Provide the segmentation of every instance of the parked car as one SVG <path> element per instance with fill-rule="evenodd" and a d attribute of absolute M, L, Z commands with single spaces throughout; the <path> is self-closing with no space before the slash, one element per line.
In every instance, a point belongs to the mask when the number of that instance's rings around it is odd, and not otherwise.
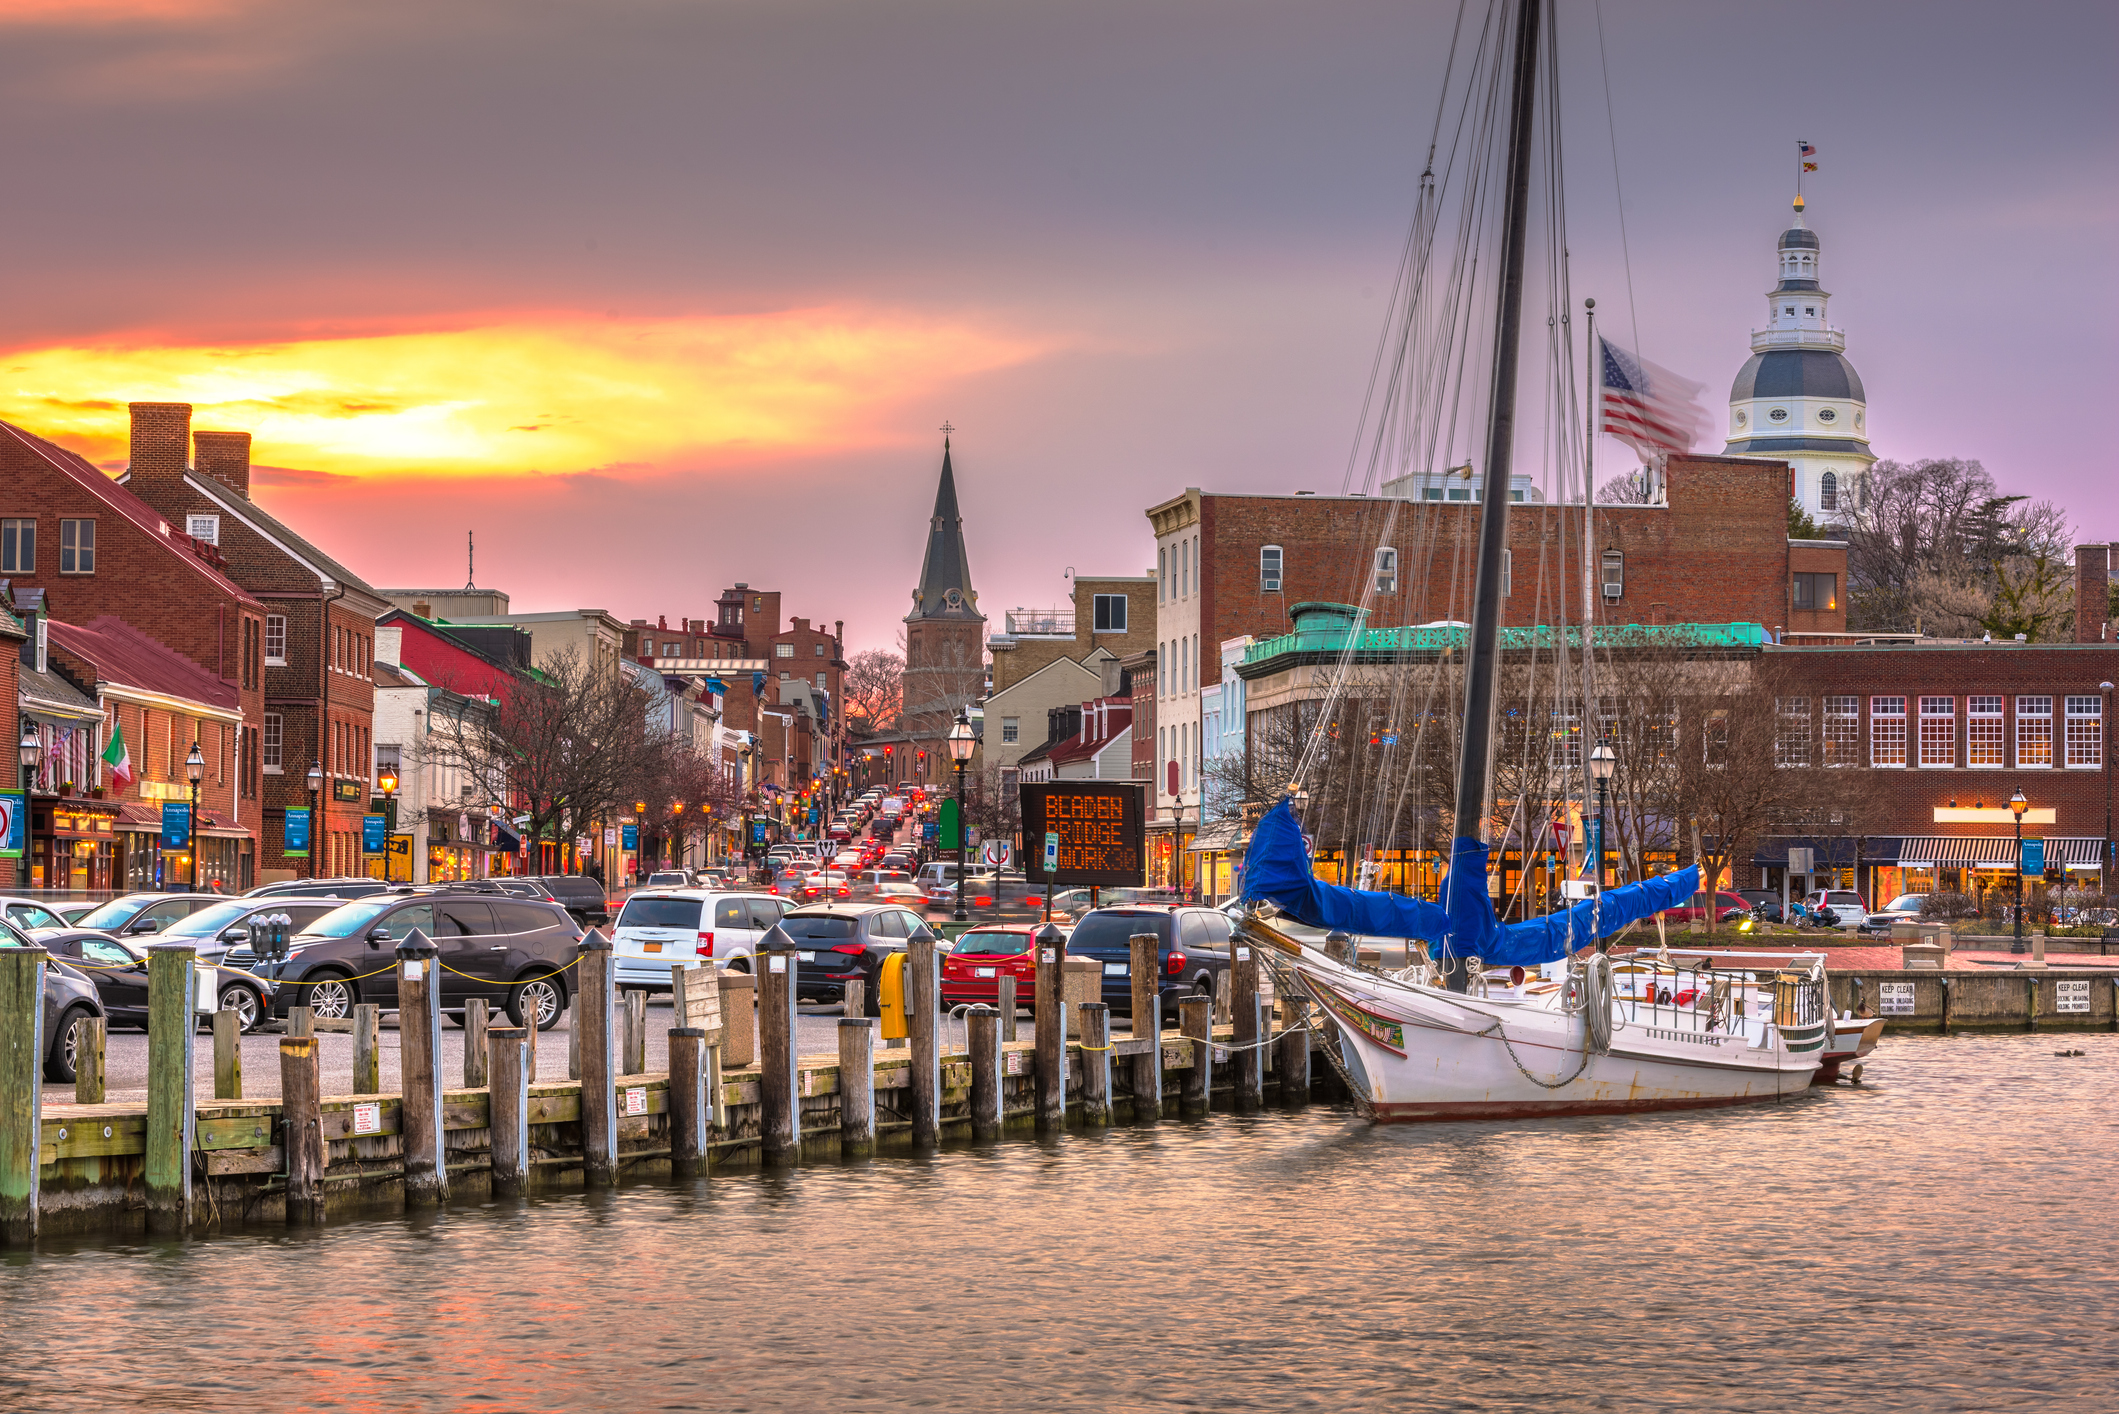
<path fill-rule="evenodd" d="M 1667 925 L 1692 925 L 1703 921 L 1709 916 L 1706 893 L 1700 892 L 1694 894 L 1688 904 L 1662 911 L 1661 917 Z M 1736 921 L 1751 914 L 1751 903 L 1737 893 L 1727 890 L 1718 890 L 1715 895 L 1713 916 L 1717 922 Z"/>
<path fill-rule="evenodd" d="M 46 1082 L 65 1083 L 75 1080 L 79 1047 L 78 1023 L 105 1014 L 96 986 L 84 975 L 56 959 L 46 963 L 41 1003 L 45 1054 L 42 1063 Z M 27 947 L 43 945 L 10 923 L 0 919 L 0 947 Z"/>
<path fill-rule="evenodd" d="M 583 924 L 599 926 L 610 921 L 608 895 L 601 880 L 585 875 L 563 875 L 559 876 L 540 876 L 538 880 L 567 912 Z"/>
<path fill-rule="evenodd" d="M 68 920 L 52 907 L 36 900 L 20 897 L 0 897 L 0 915 L 24 932 L 68 927 Z"/>
<path fill-rule="evenodd" d="M 142 893 L 126 894 L 102 904 L 77 920 L 75 926 L 125 936 L 152 934 L 193 913 L 228 901 L 227 896 L 202 893 Z"/>
<path fill-rule="evenodd" d="M 651 872 L 639 885 L 644 888 L 662 888 L 689 887 L 692 881 L 688 873 L 683 870 L 658 870 Z"/>
<path fill-rule="evenodd" d="M 845 982 L 855 980 L 864 982 L 864 1010 L 871 1016 L 880 1015 L 880 979 L 882 963 L 891 953 L 905 951 L 912 937 L 936 937 L 924 920 L 908 909 L 891 903 L 817 905 L 789 912 L 774 931 L 800 949 L 796 978 L 797 1001 L 843 1002 Z"/>
<path fill-rule="evenodd" d="M 297 879 L 264 884 L 247 891 L 243 896 L 249 898 L 293 897 L 324 897 L 348 900 L 388 891 L 391 886 L 383 880 L 355 876 L 326 879 Z"/>
<path fill-rule="evenodd" d="M 194 913 L 164 928 L 156 937 L 157 942 L 185 942 L 195 946 L 200 960 L 221 963 L 230 949 L 247 943 L 249 920 L 259 914 L 271 919 L 283 916 L 288 920 L 290 937 L 346 900 L 276 896 L 259 898 L 246 896 L 226 900 Z"/>
<path fill-rule="evenodd" d="M 35 942 L 77 969 L 93 984 L 110 1024 L 146 1027 L 148 1016 L 148 956 L 142 949 L 98 930 L 66 929 L 41 934 Z M 255 1031 L 265 1020 L 270 994 L 268 986 L 252 975 L 224 966 L 213 967 L 212 1009 L 235 1009 L 243 1031 Z M 154 939 L 158 945 L 166 940 L 165 934 Z"/>
<path fill-rule="evenodd" d="M 940 983 L 943 1004 L 997 1004 L 1001 976 L 1016 977 L 1018 1005 L 1030 1007 L 1035 985 L 1035 957 L 1032 943 L 1041 924 L 983 925 L 963 932 L 943 959 Z"/>
<path fill-rule="evenodd" d="M 1814 890 L 1804 896 L 1803 903 L 1812 913 L 1821 908 L 1829 908 L 1837 919 L 1837 926 L 1843 931 L 1857 930 L 1862 926 L 1868 914 L 1868 910 L 1860 894 L 1851 890 Z"/>
<path fill-rule="evenodd" d="M 1134 933 L 1154 932 L 1158 937 L 1158 1007 L 1164 1019 L 1175 1017 L 1179 1000 L 1191 993 L 1212 996 L 1216 976 L 1228 968 L 1232 921 L 1218 910 L 1199 907 L 1168 908 L 1146 905 L 1097 908 L 1078 920 L 1068 940 L 1068 955 L 1096 958 L 1103 966 L 1103 1000 L 1118 1014 L 1132 1015 L 1131 938 Z"/>
<path fill-rule="evenodd" d="M 532 898 L 548 902 L 558 902 L 551 890 L 539 879 L 526 876 L 495 876 L 477 882 L 493 891 L 516 896 Z"/>
<path fill-rule="evenodd" d="M 671 991 L 670 969 L 694 961 L 708 961 L 735 971 L 752 971 L 751 959 L 764 934 L 778 922 L 789 906 L 785 900 L 754 893 L 724 892 L 686 888 L 637 892 L 625 901 L 612 932 L 615 980 L 620 988 L 657 992 Z"/>
<path fill-rule="evenodd" d="M 67 924 L 72 925 L 101 905 L 96 901 L 70 900 L 51 904 L 48 906 L 63 918 Z"/>
<path fill-rule="evenodd" d="M 1858 931 L 1869 934 L 1888 935 L 1896 922 L 1919 922 L 1927 895 L 1923 893 L 1900 895 L 1878 910 L 1867 913 L 1860 923 Z"/>
<path fill-rule="evenodd" d="M 565 969 L 578 955 L 582 930 L 566 910 L 554 903 L 442 887 L 417 893 L 393 893 L 346 902 L 319 918 L 293 937 L 285 960 L 259 961 L 243 946 L 230 951 L 226 963 L 249 970 L 273 987 L 272 1014 L 283 1017 L 292 1005 L 309 1005 L 318 1017 L 347 1017 L 356 1003 L 373 1003 L 392 1011 L 397 1003 L 396 947 L 416 928 L 437 944 L 441 963 L 441 1010 L 459 1016 L 467 999 L 478 995 L 505 1009 L 515 1025 L 553 1026 L 566 1008 L 572 976 Z"/>

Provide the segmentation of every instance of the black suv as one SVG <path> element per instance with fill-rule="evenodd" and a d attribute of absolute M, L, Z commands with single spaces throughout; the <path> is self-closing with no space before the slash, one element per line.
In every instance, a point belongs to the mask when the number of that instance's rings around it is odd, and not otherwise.
<path fill-rule="evenodd" d="M 577 957 L 582 931 L 557 904 L 491 893 L 444 888 L 421 893 L 395 892 L 348 902 L 315 920 L 291 939 L 286 959 L 258 964 L 247 947 L 231 950 L 225 961 L 275 981 L 273 1013 L 283 1017 L 291 1006 L 308 1004 L 319 1018 L 349 1017 L 355 1003 L 374 1003 L 389 1011 L 397 1005 L 396 947 L 417 928 L 439 948 L 442 1011 L 460 1016 L 465 1001 L 476 995 L 505 1008 L 513 1024 L 551 1028 L 566 1008 L 572 975 L 563 970 Z"/>
<path fill-rule="evenodd" d="M 1230 960 L 1231 920 L 1218 910 L 1198 907 L 1172 908 L 1139 905 L 1095 909 L 1082 917 L 1067 939 L 1067 955 L 1096 959 L 1103 964 L 1102 997 L 1114 1013 L 1130 1015 L 1132 1006 L 1131 935 L 1150 932 L 1158 935 L 1158 988 L 1163 1018 L 1175 1018 L 1180 999 L 1191 993 L 1212 996 L 1218 974 L 1227 970 Z"/>
<path fill-rule="evenodd" d="M 889 903 L 819 905 L 788 911 L 762 941 L 769 944 L 791 943 L 799 949 L 796 989 L 797 1001 L 843 1002 L 846 981 L 863 981 L 865 1011 L 870 1016 L 880 1016 L 880 975 L 884 958 L 906 949 L 911 938 L 936 936 L 920 916 L 901 905 Z"/>
<path fill-rule="evenodd" d="M 384 881 L 368 877 L 340 877 L 327 879 L 295 879 L 260 885 L 246 892 L 244 897 L 256 899 L 273 898 L 335 898 L 346 900 L 386 892 L 391 886 Z"/>
<path fill-rule="evenodd" d="M 602 882 L 590 876 L 578 875 L 542 876 L 538 880 L 567 911 L 583 924 L 600 925 L 608 923 L 610 918 L 607 892 Z"/>

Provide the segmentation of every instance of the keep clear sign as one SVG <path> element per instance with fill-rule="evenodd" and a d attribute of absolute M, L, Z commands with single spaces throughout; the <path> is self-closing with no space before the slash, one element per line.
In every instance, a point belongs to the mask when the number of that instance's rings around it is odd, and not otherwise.
<path fill-rule="evenodd" d="M 1899 982 L 1885 981 L 1878 984 L 1878 1006 L 1880 1014 L 1887 1016 L 1912 1016 L 1915 1011 L 1915 983 L 1908 981 Z"/>
<path fill-rule="evenodd" d="M 2088 1013 L 2091 1008 L 2091 981 L 2087 979 L 2069 979 L 2055 981 L 2056 1011 L 2060 1013 Z"/>

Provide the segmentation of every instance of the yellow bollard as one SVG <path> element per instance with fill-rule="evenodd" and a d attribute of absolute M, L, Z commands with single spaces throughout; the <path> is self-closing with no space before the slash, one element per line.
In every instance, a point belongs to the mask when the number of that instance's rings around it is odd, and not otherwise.
<path fill-rule="evenodd" d="M 881 1015 L 881 1036 L 886 1040 L 905 1040 L 909 1035 L 905 997 L 904 974 L 907 958 L 905 953 L 897 951 L 883 960 L 879 978 L 879 999 Z"/>

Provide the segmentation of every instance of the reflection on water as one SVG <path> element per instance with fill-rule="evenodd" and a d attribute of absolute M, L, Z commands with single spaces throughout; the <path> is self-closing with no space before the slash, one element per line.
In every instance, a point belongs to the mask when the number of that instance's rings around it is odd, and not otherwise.
<path fill-rule="evenodd" d="M 0 1408 L 679 1409 L 1362 1409 L 2112 1409 L 2119 1384 L 2119 1286 L 2109 1254 L 2119 1036 L 1887 1039 L 1862 1087 L 1816 1092 L 1784 1106 L 1672 1116 L 1371 1129 L 1326 1109 L 950 1149 L 934 1155 L 460 1209 L 426 1220 L 368 1220 L 292 1237 L 274 1229 L 182 1243 L 51 1244 L 0 1261 L 11 1358 L 0 1366 Z"/>

